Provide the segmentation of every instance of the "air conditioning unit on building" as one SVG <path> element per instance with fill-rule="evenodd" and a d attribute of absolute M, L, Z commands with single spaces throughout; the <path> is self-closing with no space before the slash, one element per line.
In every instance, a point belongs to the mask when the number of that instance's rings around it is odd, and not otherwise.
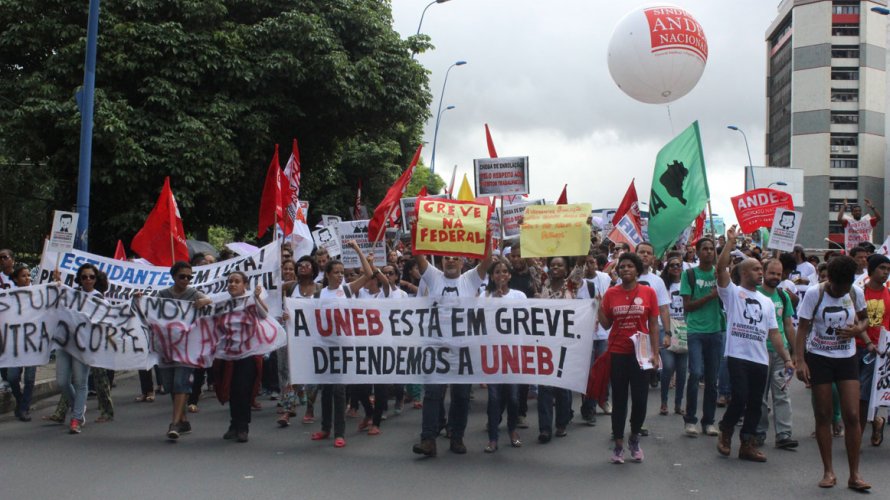
<path fill-rule="evenodd" d="M 830 150 L 831 150 L 832 153 L 835 153 L 839 151 L 839 147 L 837 146 L 831 146 Z"/>
<path fill-rule="evenodd" d="M 851 151 L 851 147 L 849 146 L 844 146 L 843 148 L 843 152 L 849 152 Z"/>

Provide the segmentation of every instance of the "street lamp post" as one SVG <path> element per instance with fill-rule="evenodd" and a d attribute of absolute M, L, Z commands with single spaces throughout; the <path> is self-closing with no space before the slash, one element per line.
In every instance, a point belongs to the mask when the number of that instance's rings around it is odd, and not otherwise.
<path fill-rule="evenodd" d="M 450 0 L 433 0 L 423 9 L 421 17 L 418 26 L 417 30 L 416 35 L 420 34 L 421 29 L 425 14 L 428 8 L 435 4 L 440 4 L 446 2 Z"/>
<path fill-rule="evenodd" d="M 88 242 L 92 142 L 96 62 L 98 30 L 99 6 L 100 0 L 90 0 L 89 7 L 83 89 L 79 93 L 77 101 L 81 112 L 80 148 L 76 207 L 79 215 L 75 243 L 76 247 L 81 250 L 87 250 Z"/>
<path fill-rule="evenodd" d="M 768 189 L 772 187 L 773 185 L 780 186 L 787 186 L 787 183 L 783 181 L 777 181 L 770 183 L 767 187 Z"/>
<path fill-rule="evenodd" d="M 732 125 L 728 125 L 727 128 L 731 130 L 737 131 L 741 133 L 744 139 L 747 154 L 749 161 L 748 167 L 749 167 L 751 174 L 752 185 L 752 189 L 756 188 L 753 169 L 753 163 L 751 157 L 750 150 L 747 139 L 746 135 L 743 130 L 736 126 Z"/>
<path fill-rule="evenodd" d="M 447 69 L 438 105 L 438 109 L 436 117 L 436 124 L 434 130 L 434 138 L 430 166 L 430 170 L 431 176 L 435 171 L 435 159 L 438 129 L 442 111 L 442 103 L 450 71 L 456 66 L 461 66 L 466 64 L 466 61 L 461 60 L 455 62 Z"/>

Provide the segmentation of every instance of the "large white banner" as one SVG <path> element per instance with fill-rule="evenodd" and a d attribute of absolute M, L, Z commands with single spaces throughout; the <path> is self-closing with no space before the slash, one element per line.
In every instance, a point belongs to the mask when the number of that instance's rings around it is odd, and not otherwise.
<path fill-rule="evenodd" d="M 872 384 L 870 403 L 869 408 L 868 421 L 873 421 L 879 407 L 890 407 L 890 352 L 887 351 L 890 346 L 890 335 L 887 330 L 882 328 L 878 344 L 877 345 L 878 351 L 872 364 L 874 370 Z"/>
<path fill-rule="evenodd" d="M 388 300 L 355 300 L 345 299 L 287 300 L 287 325 L 291 382 L 304 384 L 433 383 L 517 383 L 550 385 L 582 392 L 586 390 L 591 357 L 596 302 L 583 300 L 528 300 L 440 297 Z"/>
<path fill-rule="evenodd" d="M 41 261 L 41 268 L 37 283 L 44 284 L 52 281 L 52 274 L 58 256 L 62 284 L 72 287 L 76 286 L 74 280 L 78 268 L 85 263 L 91 263 L 108 276 L 109 288 L 105 293 L 106 301 L 113 303 L 129 302 L 135 292 L 142 291 L 145 295 L 154 296 L 159 291 L 173 285 L 173 280 L 167 267 L 148 266 L 132 262 L 117 260 L 77 250 L 60 254 L 44 251 Z M 227 291 L 227 277 L 230 272 L 238 270 L 246 273 L 249 279 L 248 290 L 252 290 L 258 283 L 269 292 L 268 304 L 273 315 L 279 316 L 281 312 L 281 287 L 280 250 L 278 244 L 274 242 L 261 248 L 257 252 L 212 264 L 193 267 L 193 278 L 190 285 L 215 300 L 225 300 L 229 295 Z"/>
<path fill-rule="evenodd" d="M 0 293 L 0 366 L 36 366 L 48 364 L 52 349 L 63 349 L 79 360 L 91 366 L 116 370 L 148 369 L 156 364 L 210 367 L 214 359 L 237 359 L 272 352 L 286 343 L 285 331 L 272 316 L 260 317 L 254 297 L 250 295 L 219 301 L 200 309 L 190 302 L 142 296 L 137 302 L 137 310 L 129 303 L 112 304 L 92 294 L 53 284 L 46 284 L 9 290 Z"/>
<path fill-rule="evenodd" d="M 145 369 L 154 365 L 158 358 L 151 352 L 149 329 L 132 311 L 129 304 L 111 304 L 93 295 L 67 287 L 50 284 L 13 289 L 0 293 L 0 366 L 39 366 L 49 363 L 52 349 L 62 348 L 87 365 L 111 369 Z"/>

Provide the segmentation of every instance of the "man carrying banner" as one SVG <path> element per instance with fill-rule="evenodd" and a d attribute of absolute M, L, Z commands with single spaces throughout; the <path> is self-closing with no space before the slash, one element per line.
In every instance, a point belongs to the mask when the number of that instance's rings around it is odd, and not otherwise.
<path fill-rule="evenodd" d="M 171 366 L 159 368 L 160 379 L 165 390 L 170 393 L 173 404 L 172 413 L 172 419 L 166 435 L 169 440 L 177 440 L 182 434 L 191 432 L 191 426 L 187 419 L 186 408 L 192 385 L 193 368 L 182 366 Z M 171 299 L 194 302 L 194 306 L 199 309 L 211 304 L 213 300 L 189 285 L 193 277 L 192 267 L 188 262 L 180 261 L 174 263 L 170 270 L 174 283 L 171 287 L 159 291 L 157 297 L 164 299 Z M 138 298 L 142 293 L 136 293 Z"/>
<path fill-rule="evenodd" d="M 718 295 L 726 308 L 727 320 L 725 349 L 732 390 L 732 398 L 720 422 L 717 449 L 721 455 L 728 456 L 731 451 L 731 443 L 736 424 L 744 417 L 744 423 L 739 435 L 742 442 L 739 452 L 739 459 L 765 463 L 766 457 L 756 446 L 756 431 L 761 415 L 761 404 L 768 377 L 769 361 L 767 338 L 771 342 L 777 353 L 784 362 L 785 369 L 793 369 L 794 364 L 784 346 L 784 341 L 779 332 L 773 301 L 758 291 L 757 286 L 763 279 L 763 268 L 760 262 L 749 257 L 739 264 L 740 286 L 735 285 L 730 278 L 729 265 L 732 251 L 736 246 L 736 225 L 727 230 L 727 244 L 722 250 L 716 265 Z"/>
<path fill-rule="evenodd" d="M 442 258 L 443 263 L 441 271 L 429 263 L 424 255 L 416 254 L 418 267 L 422 275 L 422 282 L 428 287 L 428 295 L 432 297 L 475 297 L 493 260 L 489 250 L 481 262 L 473 269 L 461 274 L 464 262 L 464 257 L 446 256 Z M 432 457 L 437 453 L 435 440 L 440 431 L 444 408 L 444 397 L 447 386 L 443 384 L 426 384 L 424 389 L 421 442 L 413 446 L 414 453 Z M 452 384 L 448 426 L 451 433 L 450 450 L 457 454 L 465 454 L 467 449 L 463 442 L 463 438 L 467 423 L 469 407 L 470 384 Z"/>
<path fill-rule="evenodd" d="M 890 258 L 884 255 L 874 254 L 868 260 L 868 279 L 863 288 L 868 318 L 867 336 L 873 344 L 878 345 L 882 326 L 890 331 L 890 292 L 885 285 L 890 273 Z M 869 410 L 875 369 L 875 356 L 868 356 L 869 351 L 865 342 L 857 337 L 856 341 L 859 364 L 860 396 L 860 426 L 864 435 Z M 880 446 L 883 441 L 883 436 L 886 419 L 875 415 L 872 422 L 871 446 Z"/>
<path fill-rule="evenodd" d="M 863 215 L 860 205 L 854 205 L 851 210 L 851 214 L 847 216 L 846 211 L 848 207 L 848 201 L 846 198 L 837 216 L 837 221 L 841 223 L 844 227 L 845 247 L 848 251 L 863 241 L 872 242 L 873 238 L 873 229 L 882 219 L 880 214 L 869 199 L 865 198 L 864 201 L 867 207 L 871 210 L 872 214 Z"/>

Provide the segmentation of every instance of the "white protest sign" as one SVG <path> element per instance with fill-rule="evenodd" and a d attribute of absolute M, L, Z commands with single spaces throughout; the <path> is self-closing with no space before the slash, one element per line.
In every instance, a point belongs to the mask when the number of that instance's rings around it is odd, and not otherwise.
<path fill-rule="evenodd" d="M 322 225 L 326 227 L 336 227 L 343 219 L 339 216 L 322 214 Z"/>
<path fill-rule="evenodd" d="M 869 406 L 868 421 L 873 421 L 879 407 L 890 407 L 890 351 L 890 334 L 886 329 L 882 328 L 877 346 L 877 353 L 871 366 L 874 370 L 872 381 L 871 396 Z"/>
<path fill-rule="evenodd" d="M 518 195 L 529 194 L 529 157 L 525 157 L 507 157 L 475 159 L 474 163 L 475 185 L 477 190 L 476 197 L 491 196 Z"/>
<path fill-rule="evenodd" d="M 526 207 L 532 205 L 542 205 L 546 202 L 542 199 L 538 199 L 512 204 L 504 205 L 503 208 L 498 210 L 500 214 L 500 218 L 503 222 L 503 231 L 505 240 L 519 237 L 520 231 L 520 224 L 525 212 Z"/>
<path fill-rule="evenodd" d="M 767 248 L 774 249 L 786 252 L 792 252 L 800 230 L 803 213 L 783 208 L 776 208 Z"/>
<path fill-rule="evenodd" d="M 209 368 L 214 359 L 233 360 L 269 353 L 285 345 L 287 341 L 282 327 L 272 316 L 261 311 L 252 293 L 239 297 L 226 299 L 200 309 L 191 302 L 151 297 L 142 297 L 138 300 L 139 310 L 152 334 L 152 350 L 157 353 L 159 365 L 176 365 Z"/>
<path fill-rule="evenodd" d="M 401 222 L 402 231 L 409 234 L 414 223 L 416 223 L 416 205 L 417 197 L 400 198 Z M 439 195 L 430 195 L 424 197 L 426 198 L 445 199 L 449 198 L 447 194 L 441 194 Z"/>
<path fill-rule="evenodd" d="M 134 369 L 150 369 L 159 359 L 150 351 L 150 337 L 148 328 L 131 309 L 130 305 L 125 303 L 113 305 L 93 294 L 53 284 L 19 288 L 0 293 L 0 367 L 45 365 L 49 362 L 52 349 L 63 349 L 87 365 L 115 370 Z"/>
<path fill-rule="evenodd" d="M 386 264 L 386 250 L 385 241 L 382 239 L 373 246 L 368 235 L 368 220 L 360 220 L 358 221 L 346 221 L 342 222 L 338 225 L 338 229 L 342 251 L 340 260 L 346 268 L 357 268 L 361 267 L 361 262 L 356 252 L 347 245 L 348 240 L 355 240 L 361 250 L 366 257 L 373 253 L 374 264 L 381 267 Z"/>
<path fill-rule="evenodd" d="M 72 212 L 54 211 L 53 221 L 48 246 L 49 250 L 55 252 L 65 252 L 73 249 L 79 214 Z"/>
<path fill-rule="evenodd" d="M 341 255 L 342 251 L 339 233 L 338 232 L 338 226 L 326 226 L 312 232 L 313 239 L 317 247 L 326 249 L 329 255 L 333 257 L 337 257 Z"/>
<path fill-rule="evenodd" d="M 58 259 L 62 283 L 73 287 L 77 268 L 86 263 L 91 263 L 108 276 L 109 288 L 105 293 L 106 300 L 112 303 L 128 302 L 137 290 L 153 297 L 159 290 L 173 286 L 170 268 L 144 265 L 105 257 L 76 250 L 60 253 L 45 251 L 41 259 L 41 268 L 37 283 L 48 283 L 52 281 L 52 273 Z M 189 285 L 215 300 L 228 298 L 227 285 L 228 274 L 232 271 L 239 270 L 246 273 L 249 280 L 248 289 L 252 290 L 259 283 L 270 295 L 267 302 L 273 315 L 281 315 L 281 295 L 280 291 L 281 277 L 279 243 L 273 242 L 253 253 L 208 265 L 193 267 L 193 279 Z"/>
<path fill-rule="evenodd" d="M 587 384 L 596 311 L 593 300 L 530 300 L 442 297 L 424 297 L 388 300 L 344 299 L 287 300 L 290 374 L 293 382 L 316 384 L 427 383 L 437 384 L 502 383 L 541 384 L 584 392 Z"/>

